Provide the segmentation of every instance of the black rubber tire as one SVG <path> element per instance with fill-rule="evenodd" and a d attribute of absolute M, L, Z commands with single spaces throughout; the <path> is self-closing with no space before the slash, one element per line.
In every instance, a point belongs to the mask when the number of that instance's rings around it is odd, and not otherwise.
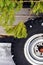
<path fill-rule="evenodd" d="M 27 28 L 28 36 L 26 39 L 16 39 L 18 38 L 14 39 L 14 42 L 12 44 L 11 51 L 12 55 L 14 55 L 13 59 L 16 64 L 17 65 L 31 65 L 26 59 L 24 55 L 24 47 L 25 43 L 29 37 L 30 37 L 35 34 L 42 33 L 43 33 L 43 26 L 41 26 L 42 21 L 43 23 L 43 18 L 42 17 L 38 17 L 27 21 L 25 24 Z M 32 25 L 32 28 L 30 28 L 30 25 Z"/>

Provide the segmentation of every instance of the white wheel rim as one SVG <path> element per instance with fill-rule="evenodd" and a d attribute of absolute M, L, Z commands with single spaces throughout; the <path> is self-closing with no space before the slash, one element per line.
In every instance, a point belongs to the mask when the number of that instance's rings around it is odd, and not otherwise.
<path fill-rule="evenodd" d="M 26 42 L 24 46 L 24 55 L 25 55 L 25 57 L 29 63 L 30 62 L 31 64 L 33 64 L 33 65 L 37 65 L 37 64 L 40 65 L 40 64 L 43 64 L 43 58 L 40 58 L 38 57 L 34 54 L 33 49 L 36 43 L 37 44 L 40 41 L 40 42 L 43 42 L 42 36 L 43 36 L 43 34 L 36 34 L 30 37 Z M 35 43 L 33 43 L 33 46 L 31 47 L 31 50 L 32 50 L 31 52 L 32 52 L 32 53 L 34 57 L 32 58 L 32 56 L 30 55 L 30 47 L 29 47 L 31 44 L 30 43 L 33 39 L 35 39 L 35 38 L 40 37 L 42 39 L 38 40 Z M 42 61 L 40 61 L 41 59 Z M 35 58 L 33 59 L 33 58 Z M 37 60 L 39 60 L 37 61 Z M 28 50 L 29 49 L 29 50 Z"/>

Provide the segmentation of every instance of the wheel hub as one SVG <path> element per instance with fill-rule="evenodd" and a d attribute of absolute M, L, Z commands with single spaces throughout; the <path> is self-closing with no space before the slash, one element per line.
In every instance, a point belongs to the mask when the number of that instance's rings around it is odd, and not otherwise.
<path fill-rule="evenodd" d="M 43 64 L 43 34 L 36 34 L 32 36 L 26 41 L 24 48 L 24 54 L 27 60 L 28 61 L 32 64 L 35 65 L 33 64 L 38 65 L 36 64 L 41 65 Z"/>

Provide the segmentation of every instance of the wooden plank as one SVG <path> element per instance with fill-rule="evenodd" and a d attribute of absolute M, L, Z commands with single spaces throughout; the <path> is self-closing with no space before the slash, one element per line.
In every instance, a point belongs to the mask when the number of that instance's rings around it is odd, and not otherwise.
<path fill-rule="evenodd" d="M 30 8 L 22 8 L 17 14 L 16 12 L 15 19 L 14 25 L 16 25 L 21 21 L 25 22 L 26 20 L 27 22 L 28 17 L 30 14 Z"/>

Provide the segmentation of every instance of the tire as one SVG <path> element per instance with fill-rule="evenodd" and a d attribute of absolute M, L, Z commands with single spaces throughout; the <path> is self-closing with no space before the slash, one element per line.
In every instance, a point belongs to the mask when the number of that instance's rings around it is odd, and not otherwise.
<path fill-rule="evenodd" d="M 29 19 L 25 24 L 27 28 L 28 35 L 27 38 L 23 39 L 19 39 L 15 38 L 17 39 L 14 38 L 14 42 L 12 44 L 11 51 L 12 55 L 14 55 L 13 59 L 16 64 L 17 65 L 32 65 L 32 63 L 28 62 L 24 54 L 24 47 L 27 40 L 32 36 L 36 34 L 43 34 L 43 18 L 41 17 L 35 17 L 37 18 Z"/>

